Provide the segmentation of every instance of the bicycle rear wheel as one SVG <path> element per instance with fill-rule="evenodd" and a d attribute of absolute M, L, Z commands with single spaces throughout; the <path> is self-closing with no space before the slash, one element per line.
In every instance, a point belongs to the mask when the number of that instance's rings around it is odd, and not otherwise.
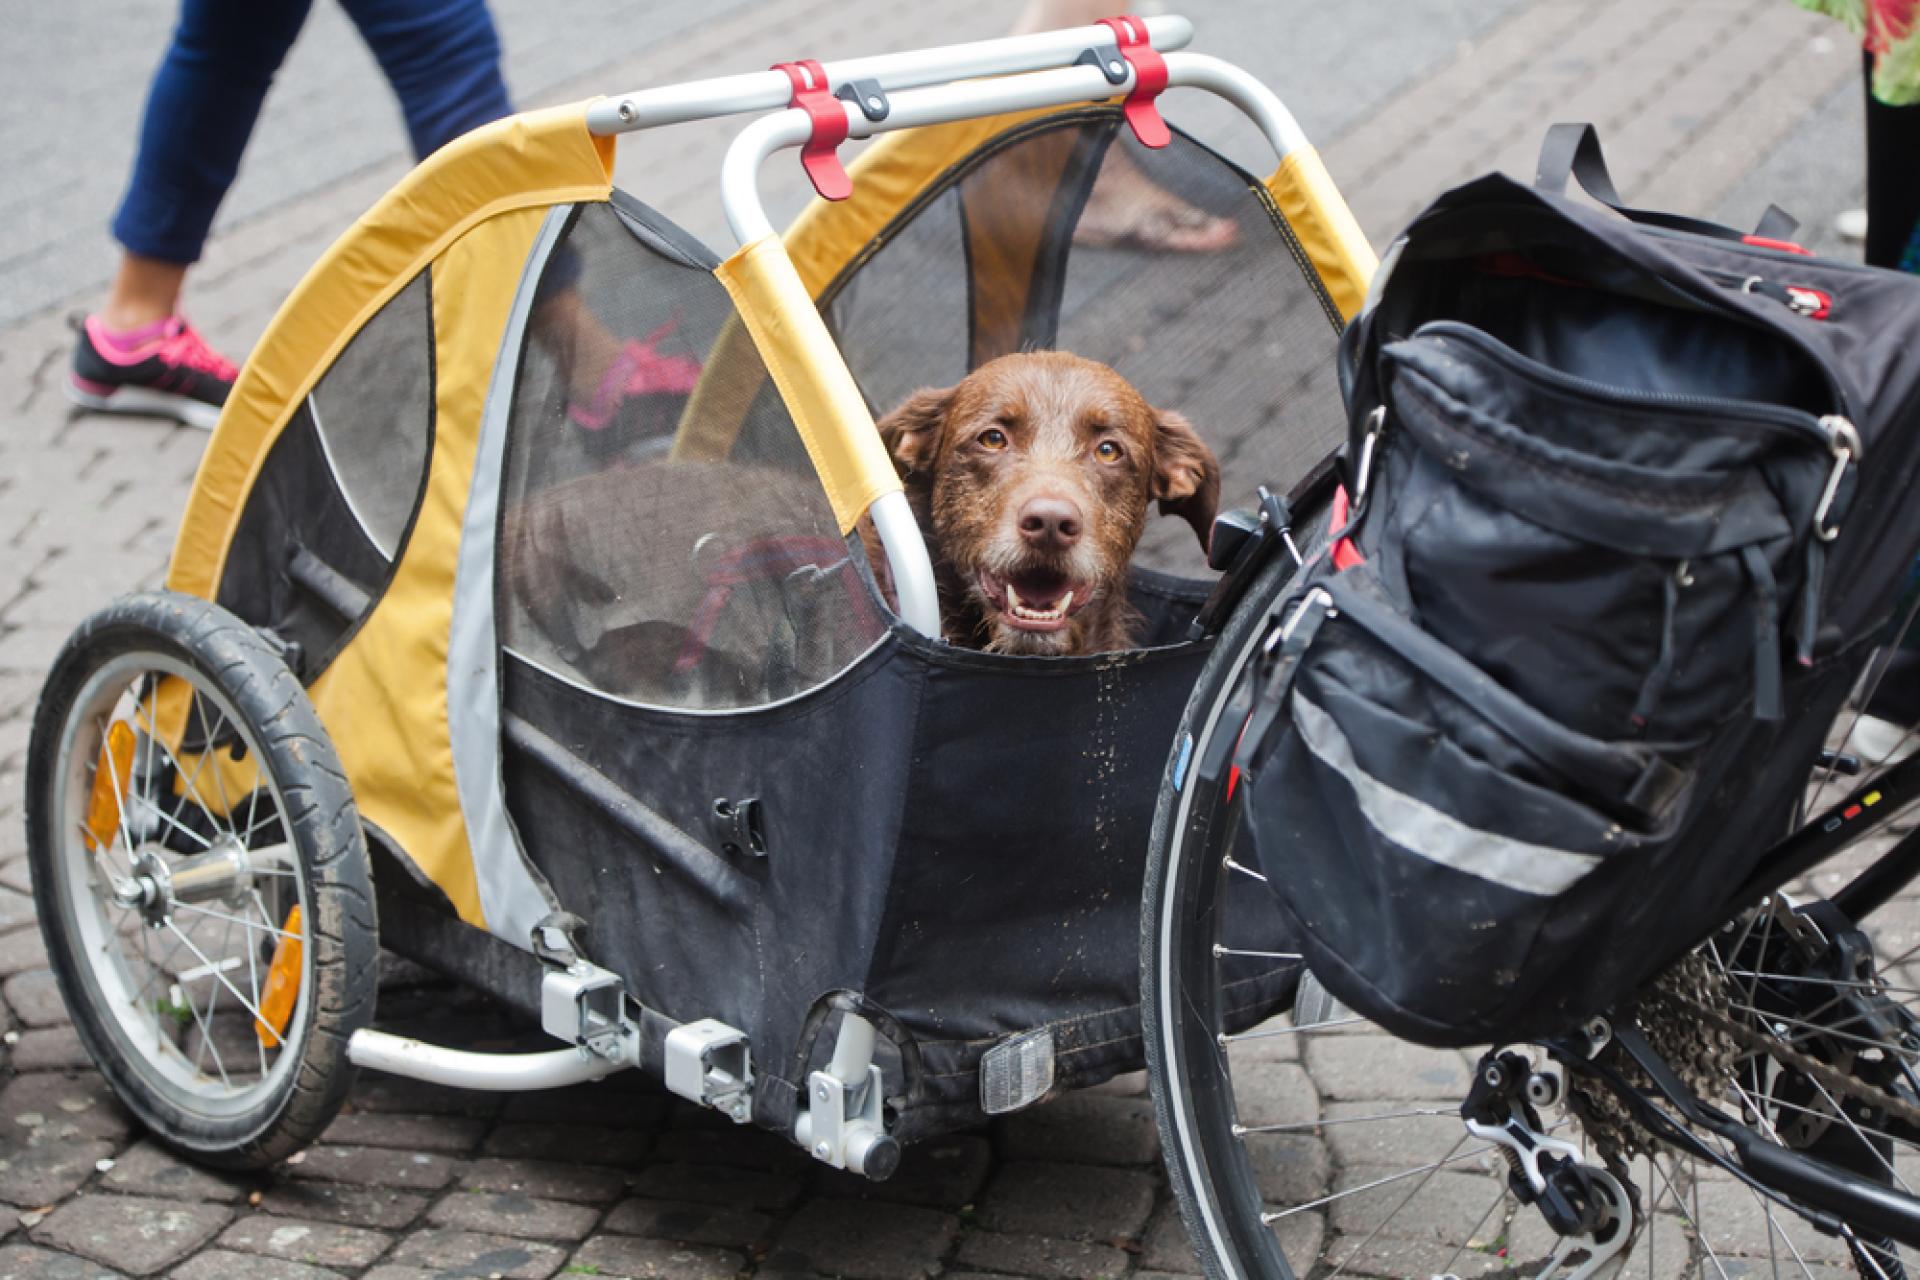
<path fill-rule="evenodd" d="M 1192 766 L 1241 725 L 1224 711 L 1240 672 L 1274 625 L 1269 615 L 1292 584 L 1292 564 L 1270 568 L 1237 610 L 1199 683 L 1177 742 L 1153 835 L 1143 916 L 1143 992 L 1148 1052 L 1169 1175 L 1195 1250 L 1209 1277 L 1537 1275 L 1563 1238 L 1510 1193 L 1502 1151 L 1467 1132 L 1458 1111 L 1483 1060 L 1477 1051 L 1435 1050 L 1400 1041 L 1338 1007 L 1308 977 L 1290 1018 L 1237 1034 L 1223 1018 L 1222 988 L 1237 957 L 1222 941 L 1221 922 L 1272 905 L 1250 855 L 1236 857 L 1231 775 L 1210 782 Z M 1920 898 L 1909 885 L 1920 841 L 1896 823 L 1848 844 L 1818 868 L 1740 917 L 1647 990 L 1630 1019 L 1712 1107 L 1753 1127 L 1780 1146 L 1909 1195 L 1920 1181 L 1920 1007 Z M 1615 1263 L 1625 1276 L 1903 1276 L 1902 1252 L 1863 1227 L 1852 1240 L 1819 1231 L 1791 1206 L 1695 1151 L 1654 1139 L 1608 1088 L 1586 1086 L 1539 1109 L 1540 1133 L 1570 1142 L 1594 1168 L 1613 1167 L 1632 1201 L 1633 1237 Z M 1920 734 L 1847 711 L 1837 720 L 1831 749 L 1853 771 L 1836 780 L 1823 768 L 1810 780 L 1805 818 L 1866 787 L 1920 743 Z M 1839 905 L 1867 867 L 1881 869 L 1880 892 L 1856 921 Z M 1522 1046 L 1539 1065 L 1548 1055 Z"/>

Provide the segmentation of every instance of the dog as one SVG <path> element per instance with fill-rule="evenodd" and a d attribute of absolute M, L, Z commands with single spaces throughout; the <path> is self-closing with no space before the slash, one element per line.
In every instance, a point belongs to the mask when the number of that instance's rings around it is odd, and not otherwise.
<path fill-rule="evenodd" d="M 1150 504 L 1190 523 L 1204 548 L 1208 544 L 1221 490 L 1218 459 L 1181 414 L 1153 408 L 1124 378 L 1104 364 L 1059 351 L 1006 355 L 983 365 L 951 388 L 921 388 L 876 424 L 930 545 L 948 642 L 1005 654 L 1063 656 L 1129 648 L 1140 619 L 1126 595 L 1129 562 L 1145 530 Z M 885 588 L 884 558 L 869 527 L 866 547 Z"/>

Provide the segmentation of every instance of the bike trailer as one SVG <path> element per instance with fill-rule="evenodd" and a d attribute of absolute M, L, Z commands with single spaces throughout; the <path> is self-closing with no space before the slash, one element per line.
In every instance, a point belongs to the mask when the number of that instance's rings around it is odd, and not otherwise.
<path fill-rule="evenodd" d="M 1367 307 L 1342 342 L 1350 415 L 1344 535 L 1294 598 L 1240 754 L 1252 768 L 1247 815 L 1260 856 L 1313 970 L 1340 999 L 1403 1037 L 1468 1045 L 1565 1032 L 1670 964 L 1728 916 L 1811 863 L 1761 858 L 1791 827 L 1831 725 L 1888 622 L 1920 548 L 1912 496 L 1920 470 L 1920 279 L 1816 258 L 1784 241 L 1622 207 L 1589 126 L 1559 126 L 1549 134 L 1536 187 L 1492 175 L 1442 196 L 1393 244 Z M 1569 175 L 1615 213 L 1565 197 Z M 1836 828 L 1879 799 L 1871 792 L 1831 820 Z"/>
<path fill-rule="evenodd" d="M 1111 70 L 1061 57 L 1057 69 L 995 83 L 1005 106 L 932 108 L 940 88 L 895 94 L 892 111 L 936 126 L 879 139 L 852 164 L 852 199 L 814 202 L 784 238 L 752 232 L 758 206 L 728 205 L 746 246 L 725 260 L 612 183 L 614 139 L 672 91 L 530 113 L 481 129 L 425 161 L 332 247 L 289 299 L 249 359 L 210 443 L 184 516 L 167 586 L 217 603 L 274 639 L 321 714 L 374 851 L 383 944 L 514 1000 L 591 1053 L 623 1055 L 739 1119 L 803 1134 L 809 1084 L 850 1022 L 879 1031 L 887 1131 L 909 1140 L 1139 1066 L 1138 901 L 1147 832 L 1171 734 L 1208 645 L 1188 632 L 1210 583 L 1192 533 L 1171 520 L 1144 545 L 1132 591 L 1148 622 L 1140 650 L 1054 660 L 957 650 L 893 613 L 876 588 L 855 525 L 870 514 L 895 552 L 899 483 L 871 422 L 918 386 L 947 383 L 1004 352 L 1052 346 L 1111 363 L 1150 399 L 1190 416 L 1224 461 L 1230 500 L 1304 479 L 1340 439 L 1335 335 L 1362 298 L 1372 257 L 1311 151 L 1295 139 L 1274 175 L 1256 179 L 1182 132 L 1149 149 L 1103 80 Z M 1216 253 L 1178 254 L 1146 237 L 1082 231 L 1090 193 L 1117 164 L 1235 228 Z M 1267 1017 L 1290 990 L 1294 965 L 1275 959 L 1246 970 L 1242 1020 Z M 1292 138 L 1280 104 L 1236 71 L 1238 93 Z M 355 1060 L 406 1068 L 365 1032 Z"/>

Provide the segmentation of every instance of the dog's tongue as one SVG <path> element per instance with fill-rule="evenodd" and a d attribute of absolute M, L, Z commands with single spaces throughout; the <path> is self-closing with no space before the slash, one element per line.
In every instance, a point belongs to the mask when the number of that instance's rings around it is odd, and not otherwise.
<path fill-rule="evenodd" d="M 1020 604 L 1030 609 L 1044 611 L 1054 609 L 1068 593 L 1070 581 L 1065 575 L 1042 570 L 1029 570 L 1009 576 L 1007 585 Z"/>

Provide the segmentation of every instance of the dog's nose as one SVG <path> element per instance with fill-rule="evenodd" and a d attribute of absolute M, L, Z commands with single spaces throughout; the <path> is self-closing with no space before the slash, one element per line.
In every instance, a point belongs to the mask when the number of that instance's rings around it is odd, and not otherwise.
<path fill-rule="evenodd" d="M 1026 502 L 1019 511 L 1018 526 L 1022 536 L 1030 545 L 1040 548 L 1066 549 L 1075 544 L 1082 533 L 1083 519 L 1078 506 L 1064 499 L 1038 496 Z"/>

